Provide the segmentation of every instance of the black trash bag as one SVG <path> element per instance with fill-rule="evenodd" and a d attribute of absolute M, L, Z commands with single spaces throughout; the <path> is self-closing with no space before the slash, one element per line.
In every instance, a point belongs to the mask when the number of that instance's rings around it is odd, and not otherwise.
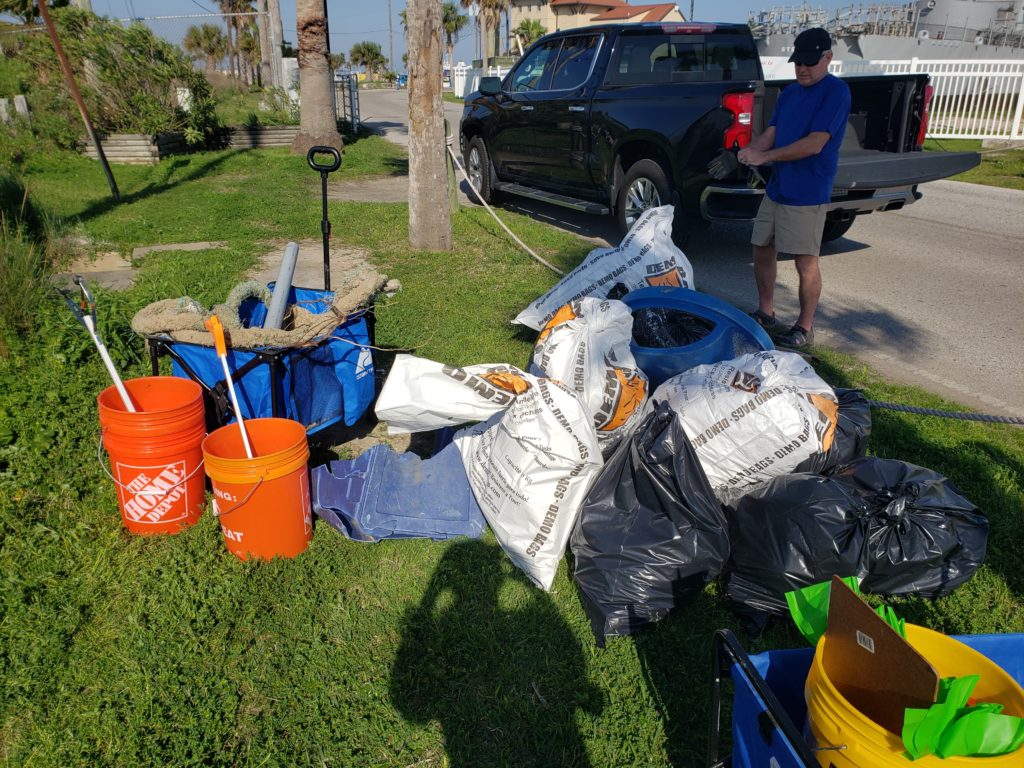
<path fill-rule="evenodd" d="M 896 460 L 864 458 L 842 467 L 829 477 L 803 473 L 779 476 L 726 506 L 732 550 L 727 568 L 727 593 L 731 609 L 748 621 L 748 630 L 756 633 L 767 620 L 767 614 L 787 615 L 785 592 L 840 576 L 859 576 L 863 592 L 885 595 L 915 594 L 930 598 L 942 596 L 969 580 L 986 555 L 988 520 L 950 481 L 934 471 Z"/>
<path fill-rule="evenodd" d="M 811 456 L 794 468 L 794 472 L 801 473 L 827 474 L 842 465 L 848 464 L 865 456 L 872 425 L 870 405 L 862 391 L 853 389 L 836 388 L 834 391 L 839 405 L 838 420 L 831 449 Z"/>
<path fill-rule="evenodd" d="M 714 323 L 704 318 L 672 308 L 656 307 L 639 308 L 633 312 L 633 324 L 632 337 L 637 345 L 648 348 L 665 349 L 689 345 L 699 341 L 711 333 L 715 327 Z"/>
<path fill-rule="evenodd" d="M 670 610 L 688 601 L 719 575 L 730 551 L 725 517 L 686 435 L 670 407 L 664 403 L 645 417 L 631 438 L 622 441 L 606 463 L 586 498 L 569 542 L 574 558 L 574 576 L 599 645 L 603 645 L 605 636 L 625 635 L 664 617 Z"/>

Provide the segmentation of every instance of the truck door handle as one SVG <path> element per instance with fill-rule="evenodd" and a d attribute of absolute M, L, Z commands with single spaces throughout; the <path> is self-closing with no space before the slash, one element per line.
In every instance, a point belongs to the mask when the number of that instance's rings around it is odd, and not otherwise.
<path fill-rule="evenodd" d="M 523 105 L 520 109 L 524 112 L 531 112 L 534 110 L 534 106 L 530 105 Z"/>
<path fill-rule="evenodd" d="M 585 107 L 581 105 L 573 105 L 568 107 L 569 112 L 577 113 L 581 113 L 585 111 Z"/>

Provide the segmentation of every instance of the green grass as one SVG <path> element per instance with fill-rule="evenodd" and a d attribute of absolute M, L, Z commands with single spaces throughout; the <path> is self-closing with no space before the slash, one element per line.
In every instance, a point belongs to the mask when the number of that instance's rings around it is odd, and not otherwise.
<path fill-rule="evenodd" d="M 453 93 L 445 91 L 446 92 L 442 92 L 442 97 L 444 101 L 459 104 L 463 104 L 465 100 L 461 97 Z"/>
<path fill-rule="evenodd" d="M 1000 149 L 984 149 L 980 140 L 972 140 L 928 139 L 924 146 L 924 150 L 961 151 L 973 151 L 982 153 L 982 161 L 980 165 L 971 170 L 950 178 L 954 180 L 1014 189 L 1024 190 L 1024 147 L 1019 147 Z"/>
<path fill-rule="evenodd" d="M 265 125 L 287 125 L 298 124 L 298 116 L 284 107 L 283 98 L 269 98 L 261 92 L 253 92 L 222 88 L 218 90 L 216 97 L 216 112 L 219 122 L 226 126 L 237 126 L 258 124 Z"/>
<path fill-rule="evenodd" d="M 564 562 L 549 594 L 531 587 L 488 534 L 483 541 L 353 543 L 319 523 L 309 551 L 292 561 L 243 564 L 227 553 L 212 515 L 175 537 L 130 537 L 120 526 L 114 490 L 97 462 L 96 393 L 108 385 L 104 369 L 85 334 L 56 297 L 37 310 L 35 331 L 24 336 L 0 369 L 0 759 L 12 765 L 636 766 L 700 766 L 706 746 L 710 635 L 719 626 L 739 630 L 716 583 L 656 629 L 597 648 Z M 187 294 L 206 304 L 220 301 L 266 240 L 318 236 L 320 178 L 299 158 L 282 151 L 196 154 L 148 168 L 115 167 L 126 203 L 114 206 L 96 165 L 72 156 L 31 159 L 24 179 L 36 203 L 91 238 L 126 252 L 137 244 L 226 239 L 229 249 L 146 257 L 135 288 L 122 293 L 98 292 L 102 331 L 122 372 L 128 377 L 148 374 L 141 343 L 127 325 L 135 310 L 156 299 Z M 521 254 L 480 208 L 466 208 L 453 215 L 455 250 L 444 255 L 410 249 L 405 204 L 331 203 L 335 242 L 366 247 L 382 270 L 403 282 L 403 290 L 377 308 L 377 344 L 456 364 L 506 361 L 525 366 L 535 338 L 508 321 L 556 278 Z M 948 632 L 1024 632 L 1024 431 L 876 410 L 870 450 L 940 470 L 989 515 L 990 557 L 974 578 L 947 598 L 893 600 L 903 617 Z M 875 399 L 930 406 L 949 406 L 922 391 L 890 385 L 855 360 L 825 351 L 818 371 L 833 384 L 863 387 Z M 565 270 L 578 262 L 590 247 L 567 234 L 506 211 L 511 226 L 543 256 Z M 349 145 L 339 178 L 391 173 L 402 160 L 389 145 L 368 138 Z M 794 630 L 776 622 L 752 649 L 802 646 Z"/>

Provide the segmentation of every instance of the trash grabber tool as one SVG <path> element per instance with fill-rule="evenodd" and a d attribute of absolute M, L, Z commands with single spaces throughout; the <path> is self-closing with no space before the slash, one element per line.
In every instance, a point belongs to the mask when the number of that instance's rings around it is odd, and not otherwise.
<path fill-rule="evenodd" d="M 79 289 L 79 296 L 77 304 L 63 289 L 60 293 L 76 318 L 87 330 L 94 343 L 127 411 L 133 413 L 137 411 L 110 357 L 107 349 L 98 332 L 96 305 L 95 299 L 88 290 L 82 277 L 78 275 L 73 275 L 73 282 Z"/>
<path fill-rule="evenodd" d="M 205 322 L 206 327 L 213 336 L 216 352 L 221 362 L 233 407 L 247 457 L 251 460 L 254 456 L 244 425 L 244 421 L 227 361 L 227 355 L 226 344 L 223 326 L 216 315 L 212 315 Z"/>
<path fill-rule="evenodd" d="M 322 217 L 321 226 L 323 241 L 324 278 L 324 291 L 330 291 L 329 239 L 331 234 L 331 226 L 328 219 L 327 192 L 328 174 L 338 169 L 341 164 L 341 156 L 336 148 L 325 146 L 314 146 L 307 151 L 307 161 L 310 167 L 321 173 L 322 187 Z M 319 164 L 316 159 L 317 154 L 328 154 L 332 156 L 332 161 L 327 164 Z"/>

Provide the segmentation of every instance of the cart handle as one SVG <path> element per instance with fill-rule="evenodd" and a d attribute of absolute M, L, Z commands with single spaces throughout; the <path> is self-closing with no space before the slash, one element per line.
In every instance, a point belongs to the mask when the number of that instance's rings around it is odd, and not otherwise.
<path fill-rule="evenodd" d="M 719 760 L 719 753 L 721 729 L 722 679 L 729 675 L 732 665 L 738 665 L 765 707 L 758 719 L 759 730 L 766 743 L 770 743 L 774 730 L 780 731 L 799 756 L 803 768 L 817 768 L 819 764 L 810 747 L 806 744 L 800 731 L 793 723 L 776 697 L 752 663 L 732 631 L 720 628 L 713 634 L 712 653 L 712 686 L 711 717 L 708 747 L 708 768 L 721 768 L 730 764 L 728 760 Z"/>
<path fill-rule="evenodd" d="M 342 161 L 340 153 L 334 147 L 326 146 L 314 146 L 309 149 L 307 153 L 307 162 L 312 169 L 321 173 L 330 173 L 336 171 L 340 166 Z M 327 154 L 332 155 L 332 161 L 328 164 L 321 164 L 316 161 L 316 155 Z"/>

